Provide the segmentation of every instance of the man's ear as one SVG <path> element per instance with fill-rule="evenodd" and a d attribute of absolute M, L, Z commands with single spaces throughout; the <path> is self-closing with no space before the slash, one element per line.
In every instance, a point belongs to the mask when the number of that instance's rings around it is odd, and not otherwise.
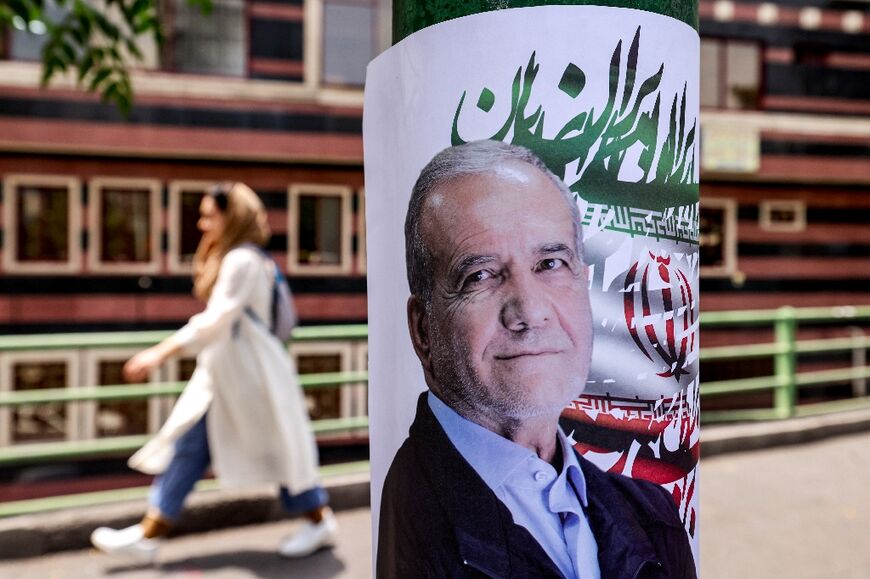
<path fill-rule="evenodd" d="M 417 296 L 411 295 L 407 302 L 407 313 L 409 332 L 414 349 L 423 367 L 424 371 L 429 372 L 430 368 L 430 355 L 431 351 L 429 325 L 423 302 Z"/>

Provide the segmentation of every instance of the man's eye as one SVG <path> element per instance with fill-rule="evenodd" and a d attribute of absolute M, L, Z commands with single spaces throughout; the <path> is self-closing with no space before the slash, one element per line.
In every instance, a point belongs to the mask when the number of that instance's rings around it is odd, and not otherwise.
<path fill-rule="evenodd" d="M 466 288 L 482 282 L 493 277 L 492 273 L 487 270 L 481 270 L 473 273 L 469 275 L 463 280 L 462 287 Z"/>
<path fill-rule="evenodd" d="M 538 269 L 542 271 L 556 270 L 561 268 L 565 266 L 565 262 L 563 260 L 555 258 L 549 258 L 541 261 L 538 265 Z"/>

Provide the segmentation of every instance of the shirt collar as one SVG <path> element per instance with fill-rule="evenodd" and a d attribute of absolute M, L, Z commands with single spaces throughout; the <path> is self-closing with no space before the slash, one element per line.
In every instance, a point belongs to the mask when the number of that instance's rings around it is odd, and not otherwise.
<path fill-rule="evenodd" d="M 578 498 L 584 508 L 588 508 L 587 491 L 585 478 L 576 453 L 573 447 L 573 439 L 567 437 L 559 426 L 557 437 L 558 442 L 561 446 L 563 461 L 562 469 L 558 476 L 558 480 L 563 480 L 571 483 L 575 490 Z"/>
<path fill-rule="evenodd" d="M 530 459 L 539 460 L 536 453 L 493 432 L 463 417 L 437 397 L 433 392 L 428 391 L 428 404 L 450 441 L 484 481 L 490 489 L 496 490 L 518 468 Z M 557 439 L 562 451 L 563 463 L 559 478 L 571 482 L 575 488 L 579 499 L 584 507 L 588 506 L 585 480 L 578 459 L 569 439 L 559 426 L 557 430 Z"/>

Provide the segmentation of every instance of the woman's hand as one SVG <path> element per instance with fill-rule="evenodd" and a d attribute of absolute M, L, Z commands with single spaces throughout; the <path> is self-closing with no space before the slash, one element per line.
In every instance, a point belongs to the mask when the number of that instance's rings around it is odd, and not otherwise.
<path fill-rule="evenodd" d="M 125 363 L 122 372 L 125 380 L 129 382 L 138 383 L 146 381 L 151 370 L 161 365 L 165 360 L 179 351 L 181 347 L 172 336 L 156 345 L 141 351 L 136 354 Z"/>
<path fill-rule="evenodd" d="M 127 382 L 138 383 L 146 381 L 151 370 L 159 366 L 165 360 L 157 346 L 140 351 L 126 362 L 122 370 L 124 378 Z"/>

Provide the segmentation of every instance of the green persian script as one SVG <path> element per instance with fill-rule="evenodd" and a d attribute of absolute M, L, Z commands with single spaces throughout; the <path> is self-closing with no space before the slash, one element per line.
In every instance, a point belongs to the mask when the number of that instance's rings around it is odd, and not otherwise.
<path fill-rule="evenodd" d="M 610 56 L 609 97 L 602 110 L 580 110 L 550 138 L 545 137 L 546 112 L 541 104 L 529 113 L 529 105 L 540 66 L 533 51 L 525 67 L 519 65 L 511 85 L 510 112 L 496 134 L 460 135 L 460 116 L 474 113 L 464 108 L 467 92 L 463 92 L 456 107 L 451 134 L 451 145 L 458 145 L 471 140 L 488 139 L 503 141 L 509 137 L 511 143 L 525 147 L 536 153 L 555 174 L 570 184 L 571 190 L 590 203 L 602 203 L 660 211 L 697 202 L 696 151 L 697 118 L 687 118 L 686 101 L 687 86 L 683 85 L 682 93 L 667 97 L 669 112 L 668 133 L 659 141 L 659 122 L 663 97 L 659 88 L 666 64 L 660 64 L 657 72 L 638 83 L 636 72 L 642 29 L 638 26 L 625 59 L 621 39 Z M 578 65 L 569 62 L 564 68 L 560 81 L 552 90 L 559 90 L 573 100 L 581 94 L 586 84 L 586 75 Z M 630 182 L 618 180 L 630 148 L 641 149 L 634 172 L 640 174 Z M 491 88 L 483 87 L 477 101 L 477 108 L 485 114 L 491 111 L 498 97 Z M 566 176 L 566 167 L 575 161 L 581 170 L 577 175 Z M 641 112 L 641 105 L 647 103 L 648 112 Z"/>

